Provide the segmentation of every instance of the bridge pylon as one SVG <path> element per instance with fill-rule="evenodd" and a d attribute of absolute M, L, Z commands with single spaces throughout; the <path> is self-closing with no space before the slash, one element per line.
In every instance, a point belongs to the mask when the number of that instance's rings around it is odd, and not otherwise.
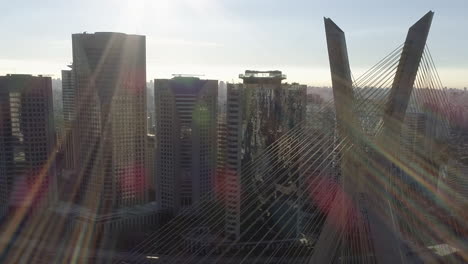
<path fill-rule="evenodd" d="M 364 133 L 357 116 L 354 112 L 355 100 L 346 43 L 345 34 L 330 18 L 324 18 L 325 25 L 338 132 L 338 136 L 350 143 L 353 146 L 342 153 L 341 172 L 341 184 L 344 195 L 337 194 L 333 202 L 321 233 L 315 247 L 310 263 L 332 263 L 343 257 L 353 258 L 353 262 L 359 263 L 367 261 L 379 263 L 407 263 L 408 247 L 401 237 L 396 219 L 398 218 L 395 201 L 394 180 L 391 171 L 392 165 L 398 155 L 399 137 L 407 108 L 428 36 L 434 12 L 430 11 L 418 21 L 409 30 L 402 51 L 388 99 L 384 109 L 382 131 L 374 138 L 370 138 Z M 346 231 L 351 227 L 359 233 L 354 235 Z M 380 169 L 379 175 L 372 175 L 377 165 Z M 372 178 L 380 178 L 379 184 L 371 183 Z M 347 205 L 357 205 L 358 210 L 354 210 Z M 342 238 L 338 242 L 337 237 Z"/>

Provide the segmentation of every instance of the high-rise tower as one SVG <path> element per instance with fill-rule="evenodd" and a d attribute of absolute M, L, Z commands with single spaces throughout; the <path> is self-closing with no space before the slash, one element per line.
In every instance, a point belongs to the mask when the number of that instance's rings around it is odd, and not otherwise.
<path fill-rule="evenodd" d="M 175 77 L 171 79 L 155 79 L 156 135 L 157 150 L 156 155 L 156 187 L 161 209 L 171 213 L 175 213 L 194 204 L 213 190 L 216 170 L 217 98 L 218 82 L 214 80 L 203 80 L 193 77 Z"/>
<path fill-rule="evenodd" d="M 72 35 L 73 47 L 73 76 L 75 80 L 75 117 L 74 136 L 79 143 L 76 147 L 79 180 L 80 186 L 76 201 L 89 208 L 95 208 L 97 213 L 145 203 L 147 199 L 145 176 L 146 110 L 146 57 L 145 36 L 129 35 L 121 33 L 100 32 L 92 34 L 85 33 Z"/>
<path fill-rule="evenodd" d="M 295 200 L 299 186 L 289 183 L 299 176 L 299 171 L 293 165 L 284 163 L 290 159 L 286 147 L 279 147 L 266 159 L 257 160 L 257 157 L 266 151 L 268 147 L 291 129 L 304 123 L 306 110 L 306 86 L 295 84 L 283 84 L 282 80 L 286 78 L 281 71 L 247 71 L 239 77 L 243 79 L 243 84 L 229 84 L 227 94 L 227 107 L 226 120 L 227 128 L 224 185 L 226 204 L 226 234 L 232 238 L 237 238 L 251 224 L 240 211 L 251 213 L 246 204 L 256 204 L 255 210 L 259 214 L 273 215 L 278 210 L 284 210 L 278 205 L 284 202 Z M 269 172 L 281 170 L 281 167 L 290 169 L 281 173 L 281 177 L 269 179 Z M 284 190 L 294 190 L 286 195 Z M 290 217 L 298 217 L 296 213 Z M 272 227 L 265 224 L 266 229 Z M 266 219 L 265 222 L 275 222 Z M 255 162 L 255 166 L 250 165 Z"/>
<path fill-rule="evenodd" d="M 62 76 L 62 90 L 63 110 L 64 142 L 62 146 L 64 154 L 64 168 L 69 170 L 75 168 L 75 162 L 76 154 L 74 153 L 75 149 L 74 146 L 75 144 L 73 136 L 73 131 L 72 127 L 75 116 L 75 94 L 74 75 L 72 69 L 68 70 L 62 70 L 61 74 Z M 72 68 L 71 64 L 69 67 Z"/>
<path fill-rule="evenodd" d="M 56 199 L 55 158 L 54 154 L 55 140 L 55 130 L 53 116 L 51 78 L 47 77 L 15 74 L 0 77 L 0 206 L 3 213 L 9 208 L 22 207 L 34 208 L 47 206 Z"/>

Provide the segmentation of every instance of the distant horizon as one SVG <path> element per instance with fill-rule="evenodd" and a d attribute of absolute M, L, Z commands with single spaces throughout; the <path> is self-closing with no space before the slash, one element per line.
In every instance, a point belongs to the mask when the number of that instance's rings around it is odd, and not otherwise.
<path fill-rule="evenodd" d="M 290 83 L 294 82 L 306 85 L 309 87 L 331 87 L 331 77 L 329 72 L 329 68 L 315 68 L 282 66 L 273 66 L 269 67 L 265 65 L 249 66 L 235 66 L 229 65 L 220 67 L 216 66 L 212 67 L 192 65 L 175 65 L 168 67 L 147 63 L 147 81 L 157 79 L 163 79 L 172 78 L 174 74 L 188 74 L 199 75 L 201 79 L 210 79 L 232 83 L 243 82 L 237 77 L 246 70 L 260 70 L 264 71 L 271 70 L 281 70 L 288 78 L 284 81 Z M 13 71 L 4 70 L 0 64 L 0 75 L 15 74 L 22 74 L 41 75 L 50 77 L 54 79 L 61 79 L 61 70 L 68 70 L 72 60 L 70 55 L 70 63 L 51 63 L 47 68 L 55 68 L 54 70 L 46 71 L 30 69 L 31 65 L 23 65 L 19 64 L 20 69 L 12 68 Z M 438 68 L 444 86 L 448 88 L 461 89 L 468 87 L 468 82 L 456 84 L 444 82 L 444 77 L 451 76 L 466 76 L 468 79 L 468 72 L 463 69 Z M 354 72 L 351 64 L 351 69 L 353 76 L 358 77 L 371 67 L 387 54 L 382 54 L 382 57 L 377 60 L 366 68 L 355 68 Z M 314 81 L 307 77 L 308 74 L 315 76 Z M 34 64 L 38 65 L 42 63 L 38 61 Z M 148 74 L 149 69 L 151 69 L 152 74 Z M 232 76 L 226 77 L 232 71 Z M 123 32 L 114 32 L 118 33 L 128 34 Z M 70 38 L 70 50 L 72 44 Z M 352 51 L 347 52 L 352 53 Z"/>
<path fill-rule="evenodd" d="M 327 88 L 331 89 L 332 87 L 331 83 L 326 85 L 317 85 L 302 83 L 295 81 L 288 81 L 288 79 L 284 79 L 283 83 L 296 83 L 307 86 L 307 88 Z M 52 80 L 61 80 L 61 77 L 56 77 L 52 75 L 48 74 L 44 74 L 38 73 L 40 74 L 26 73 L 0 73 L 0 76 L 5 75 L 5 76 L 10 74 L 13 75 L 17 74 L 20 75 L 29 75 L 38 76 L 51 77 Z M 242 83 L 241 79 L 237 78 L 237 81 L 234 82 L 227 80 L 212 78 L 206 78 L 204 77 L 206 76 L 193 74 L 196 78 L 205 79 L 215 80 L 219 82 L 230 83 Z M 147 78 L 146 82 L 147 84 L 153 82 L 157 79 L 169 79 L 173 78 L 172 73 L 170 76 L 157 78 Z M 461 90 L 468 89 L 468 87 L 453 87 L 445 86 L 442 88 L 450 89 L 454 89 Z M 180 74 L 182 73 L 177 73 Z M 189 75 L 191 74 L 186 74 Z"/>

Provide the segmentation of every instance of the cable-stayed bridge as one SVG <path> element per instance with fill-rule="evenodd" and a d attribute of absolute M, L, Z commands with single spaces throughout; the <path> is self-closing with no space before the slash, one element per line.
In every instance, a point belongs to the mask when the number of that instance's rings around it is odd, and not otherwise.
<path fill-rule="evenodd" d="M 324 105 L 321 112 L 331 105 L 334 109 L 333 117 L 326 120 L 326 126 L 317 127 L 305 122 L 300 123 L 283 135 L 252 161 L 243 167 L 239 177 L 261 179 L 261 185 L 267 192 L 258 193 L 248 186 L 239 186 L 241 193 L 238 226 L 240 231 L 234 236 L 226 234 L 226 205 L 222 200 L 206 199 L 183 212 L 136 247 L 121 263 L 404 263 L 462 263 L 468 261 L 466 242 L 462 239 L 467 233 L 463 212 L 446 193 L 450 193 L 450 186 L 444 183 L 443 172 L 452 158 L 449 102 L 426 42 L 434 14 L 430 11 L 411 27 L 404 42 L 356 80 L 352 79 L 344 32 L 330 19 L 324 19 L 330 64 L 334 99 Z"/>

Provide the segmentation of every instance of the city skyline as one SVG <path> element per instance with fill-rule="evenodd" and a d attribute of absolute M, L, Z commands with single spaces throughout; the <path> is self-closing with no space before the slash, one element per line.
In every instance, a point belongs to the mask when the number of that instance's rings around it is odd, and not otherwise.
<path fill-rule="evenodd" d="M 349 36 L 350 64 L 354 78 L 379 60 L 379 54 L 388 53 L 404 41 L 403 25 L 407 24 L 429 9 L 437 10 L 437 23 L 429 36 L 428 43 L 443 82 L 446 87 L 461 88 L 468 87 L 468 57 L 464 49 L 468 44 L 468 38 L 457 31 L 468 24 L 468 20 L 463 11 L 463 1 L 451 1 L 447 4 L 435 1 L 393 2 L 377 3 L 366 0 L 355 3 L 330 4 L 324 1 L 297 1 L 275 4 L 264 1 L 214 1 L 210 0 L 196 1 L 101 1 L 97 3 L 63 3 L 56 1 L 41 2 L 7 3 L 3 5 L 6 15 L 0 18 L 0 23 L 10 28 L 5 37 L 6 41 L 0 44 L 0 74 L 18 73 L 44 74 L 58 79 L 63 66 L 70 63 L 71 51 L 71 34 L 85 32 L 119 32 L 145 35 L 147 39 L 147 79 L 170 78 L 173 73 L 206 74 L 205 78 L 239 83 L 237 74 L 245 69 L 274 70 L 279 69 L 288 74 L 288 80 L 314 86 L 330 86 L 325 40 L 314 37 L 323 35 L 322 16 L 340 17 L 339 24 L 345 24 Z M 34 50 L 29 47 L 30 43 L 36 44 Z M 17 20 L 18 14 L 22 14 L 21 20 Z M 449 40 L 457 35 L 456 41 Z M 354 15 L 360 12 L 359 19 Z M 451 47 L 446 49 L 447 41 Z"/>
<path fill-rule="evenodd" d="M 208 0 L 148 0 L 65 3 L 45 0 L 39 4 L 32 2 L 5 5 L 7 14 L 18 10 L 18 15 L 0 18 L 11 25 L 0 47 L 0 233 L 0 263 L 296 263 L 468 263 L 468 85 L 454 85 L 465 81 L 468 58 L 465 51 L 455 47 L 468 40 L 461 30 L 466 20 L 458 0 L 442 6 L 435 1 L 385 2 L 362 0 L 358 3 L 293 0 L 288 2 Z M 440 6 L 442 23 L 432 31 L 433 17 Z M 323 18 L 324 31 L 314 27 L 316 14 Z M 21 72 L 2 73 L 2 68 L 21 67 Z M 47 74 L 59 62 L 58 74 Z"/>

